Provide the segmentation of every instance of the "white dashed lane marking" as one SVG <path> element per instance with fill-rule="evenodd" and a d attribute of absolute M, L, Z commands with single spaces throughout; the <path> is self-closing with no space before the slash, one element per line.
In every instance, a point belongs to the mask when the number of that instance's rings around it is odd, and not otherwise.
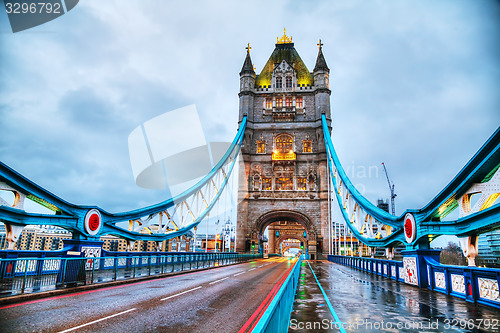
<path fill-rule="evenodd" d="M 122 312 L 111 315 L 97 320 L 84 324 L 68 329 L 64 330 L 58 333 L 64 333 L 73 331 L 89 325 L 109 319 L 126 313 L 136 310 L 136 308 L 133 308 Z"/>
<path fill-rule="evenodd" d="M 174 295 L 169 296 L 160 300 L 163 300 L 161 301 L 165 300 L 175 297 L 176 297 L 183 294 L 196 290 L 202 288 L 200 285 L 199 287 L 198 287 L 191 289 L 185 291 Z"/>
<path fill-rule="evenodd" d="M 209 283 L 210 284 L 214 284 L 220 282 L 229 278 L 230 277 L 226 277 Z"/>

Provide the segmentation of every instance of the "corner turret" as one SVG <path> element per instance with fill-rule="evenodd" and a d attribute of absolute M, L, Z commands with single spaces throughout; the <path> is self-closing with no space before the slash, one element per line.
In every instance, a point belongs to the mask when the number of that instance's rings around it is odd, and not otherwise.
<path fill-rule="evenodd" d="M 331 92 L 329 88 L 329 73 L 330 71 L 326 63 L 326 61 L 323 55 L 322 48 L 323 45 L 320 39 L 318 45 L 319 49 L 316 64 L 313 71 L 315 91 L 315 113 L 318 120 L 324 113 L 329 121 L 331 119 L 330 102 L 330 98 Z"/>
<path fill-rule="evenodd" d="M 239 96 L 240 100 L 239 107 L 239 121 L 241 122 L 243 116 L 248 116 L 248 121 L 251 122 L 253 121 L 253 111 L 255 79 L 256 75 L 251 59 L 250 54 L 250 43 L 245 49 L 247 49 L 247 53 L 242 69 L 239 74 L 240 76 L 240 91 Z"/>
<path fill-rule="evenodd" d="M 327 65 L 324 57 L 322 51 L 322 44 L 320 39 L 318 44 L 319 50 L 315 66 L 313 71 L 314 79 L 314 83 L 316 87 L 321 88 L 325 88 L 329 89 L 329 73 L 330 71 Z"/>
<path fill-rule="evenodd" d="M 240 76 L 240 92 L 253 90 L 255 83 L 255 79 L 256 75 L 251 59 L 250 54 L 250 50 L 251 48 L 249 43 L 246 49 L 247 49 L 247 53 L 242 69 L 239 74 Z"/>

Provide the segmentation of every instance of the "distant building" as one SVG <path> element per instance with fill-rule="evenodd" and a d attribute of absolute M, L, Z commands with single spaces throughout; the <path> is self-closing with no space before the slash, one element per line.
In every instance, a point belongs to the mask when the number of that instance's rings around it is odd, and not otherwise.
<path fill-rule="evenodd" d="M 489 267 L 500 268 L 500 230 L 496 230 L 479 235 L 478 242 L 478 253 L 481 258 L 486 266 Z"/>
<path fill-rule="evenodd" d="M 72 234 L 64 229 L 57 228 L 53 226 L 26 226 L 23 230 L 13 249 L 19 250 L 46 251 L 52 251 L 62 249 L 63 245 L 63 240 L 72 238 Z"/>
<path fill-rule="evenodd" d="M 72 239 L 72 233 L 59 227 L 42 225 L 32 225 L 24 228 L 14 247 L 15 250 L 42 251 L 54 251 L 63 249 L 65 239 Z M 169 247 L 169 241 L 164 241 L 159 243 L 152 241 L 134 241 L 132 251 L 146 252 L 159 251 L 168 251 L 171 247 Z M 99 239 L 104 242 L 103 249 L 107 251 L 127 251 L 128 244 L 126 240 L 110 235 L 106 235 Z M 0 249 L 6 249 L 7 245 L 5 228 L 4 224 L 0 224 Z M 179 242 L 179 248 L 182 252 L 186 250 L 186 239 Z M 173 244 L 176 244 L 176 239 Z M 188 249 L 192 247 L 187 246 Z"/>
<path fill-rule="evenodd" d="M 387 200 L 385 202 L 384 199 L 378 199 L 377 202 L 377 207 L 387 212 L 389 212 L 389 204 Z"/>

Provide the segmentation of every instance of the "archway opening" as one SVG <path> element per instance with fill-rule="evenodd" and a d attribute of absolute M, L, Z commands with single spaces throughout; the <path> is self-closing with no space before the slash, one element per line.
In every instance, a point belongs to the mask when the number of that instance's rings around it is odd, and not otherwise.
<path fill-rule="evenodd" d="M 286 210 L 275 210 L 264 214 L 259 217 L 256 222 L 255 237 L 252 237 L 252 242 L 255 238 L 255 243 L 259 245 L 259 250 L 273 254 L 283 255 L 281 246 L 284 240 L 289 239 L 293 239 L 298 241 L 298 246 L 304 254 L 308 254 L 312 260 L 316 258 L 316 250 L 317 232 L 308 216 L 298 211 Z"/>
<path fill-rule="evenodd" d="M 282 241 L 279 246 L 280 250 L 281 256 L 288 257 L 293 257 L 301 255 L 303 252 L 303 245 L 301 245 L 301 241 L 299 239 L 291 238 L 287 238 Z"/>
<path fill-rule="evenodd" d="M 269 253 L 283 255 L 287 249 L 296 248 L 302 252 L 307 251 L 308 245 L 308 233 L 305 227 L 301 224 L 297 222 L 284 219 L 284 220 L 277 221 L 269 224 L 264 231 L 265 236 L 267 233 L 268 245 L 268 249 Z"/>

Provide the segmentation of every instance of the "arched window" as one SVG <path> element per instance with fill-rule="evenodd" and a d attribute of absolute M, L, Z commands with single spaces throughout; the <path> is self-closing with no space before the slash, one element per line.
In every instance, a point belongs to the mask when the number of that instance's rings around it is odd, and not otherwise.
<path fill-rule="evenodd" d="M 275 142 L 275 148 L 278 152 L 279 153 L 288 153 L 293 150 L 293 139 L 291 135 L 285 134 L 281 134 L 276 137 Z"/>
<path fill-rule="evenodd" d="M 292 87 L 292 78 L 290 77 L 286 77 L 286 89 L 291 89 Z"/>
<path fill-rule="evenodd" d="M 282 77 L 276 77 L 276 87 L 277 89 L 281 89 L 282 87 Z"/>
<path fill-rule="evenodd" d="M 263 141 L 258 140 L 257 143 L 257 154 L 265 154 L 265 142 Z"/>

